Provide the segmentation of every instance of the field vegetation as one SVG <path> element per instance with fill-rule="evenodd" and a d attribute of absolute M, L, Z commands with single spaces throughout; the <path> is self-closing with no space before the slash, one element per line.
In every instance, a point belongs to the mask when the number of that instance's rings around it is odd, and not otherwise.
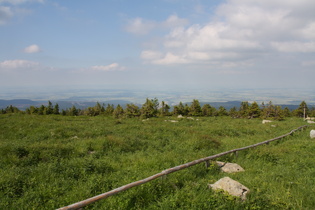
<path fill-rule="evenodd" d="M 264 125 L 259 118 L 231 118 L 231 116 L 209 117 L 199 116 L 179 118 L 172 116 L 153 117 L 144 120 L 139 117 L 128 117 L 118 118 L 103 115 L 93 116 L 84 115 L 80 116 L 45 115 L 18 113 L 8 113 L 0 115 L 0 209 L 54 209 L 74 203 L 141 179 L 178 165 L 225 151 L 249 145 L 280 136 L 306 123 L 301 118 L 290 117 Z M 312 209 L 315 205 L 315 196 L 313 191 L 315 171 L 314 151 L 315 144 L 309 137 L 310 126 L 303 131 L 299 131 L 282 140 L 252 149 L 239 152 L 237 156 L 227 155 L 217 160 L 239 163 L 246 171 L 234 174 L 223 174 L 214 163 L 208 168 L 201 164 L 176 172 L 87 206 L 86 209 Z M 215 192 L 207 187 L 226 175 L 248 187 L 251 191 L 244 202 L 222 192 Z"/>

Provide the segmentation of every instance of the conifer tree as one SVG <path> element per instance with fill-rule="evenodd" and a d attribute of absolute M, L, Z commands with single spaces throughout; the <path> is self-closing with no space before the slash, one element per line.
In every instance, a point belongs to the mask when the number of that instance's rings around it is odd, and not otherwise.
<path fill-rule="evenodd" d="M 304 116 L 304 108 L 305 110 L 305 116 L 306 118 L 309 114 L 309 110 L 307 105 L 305 101 L 302 101 L 299 106 L 295 111 L 294 109 L 294 115 L 298 117 L 303 118 Z"/>
<path fill-rule="evenodd" d="M 239 113 L 241 117 L 248 117 L 248 114 L 249 104 L 246 100 L 245 102 L 241 102 L 241 107 L 240 105 Z"/>
<path fill-rule="evenodd" d="M 227 116 L 228 114 L 225 108 L 226 107 L 220 106 L 218 112 L 217 110 L 217 115 L 220 116 Z"/>
<path fill-rule="evenodd" d="M 60 114 L 59 110 L 59 106 L 58 103 L 56 103 L 53 110 L 53 114 L 58 115 Z"/>
<path fill-rule="evenodd" d="M 38 108 L 38 112 L 36 112 L 40 115 L 43 115 L 45 110 L 45 106 L 43 105 L 42 105 Z"/>
<path fill-rule="evenodd" d="M 173 111 L 173 115 L 184 115 L 185 111 L 184 105 L 183 105 L 181 101 L 177 106 L 174 106 Z"/>
<path fill-rule="evenodd" d="M 156 99 L 151 99 L 151 100 L 147 98 L 145 103 L 142 106 L 140 110 L 141 116 L 143 118 L 148 118 L 157 116 L 158 108 L 159 104 L 157 99 L 155 98 Z"/>
<path fill-rule="evenodd" d="M 118 104 L 113 113 L 114 118 L 122 118 L 124 114 L 124 111 L 122 107 Z"/>
<path fill-rule="evenodd" d="M 200 104 L 198 100 L 194 99 L 190 107 L 189 111 L 189 115 L 192 116 L 201 116 L 202 111 L 201 108 Z"/>
<path fill-rule="evenodd" d="M 113 103 L 111 106 L 109 103 L 105 109 L 105 115 L 110 116 L 112 115 L 115 109 Z"/>
<path fill-rule="evenodd" d="M 93 109 L 94 109 L 93 117 L 94 116 L 99 115 L 102 113 L 102 105 L 98 102 L 97 102 Z"/>
<path fill-rule="evenodd" d="M 125 112 L 125 116 L 130 118 L 133 117 L 139 117 L 140 115 L 140 111 L 139 107 L 134 104 L 127 104 L 126 107 Z"/>
<path fill-rule="evenodd" d="M 249 106 L 248 113 L 248 117 L 252 119 L 253 118 L 259 118 L 261 113 L 261 110 L 258 104 L 256 103 L 258 102 L 254 102 Z"/>
<path fill-rule="evenodd" d="M 53 114 L 53 107 L 51 101 L 48 101 L 48 105 L 49 106 L 45 107 L 44 112 L 45 115 L 48 115 Z"/>
<path fill-rule="evenodd" d="M 283 113 L 284 117 L 291 117 L 291 112 L 289 108 L 287 107 L 286 107 L 283 109 Z"/>
<path fill-rule="evenodd" d="M 165 116 L 169 115 L 169 110 L 170 108 L 168 104 L 166 104 L 163 100 L 161 103 L 161 108 L 160 106 L 159 112 L 161 116 Z"/>
<path fill-rule="evenodd" d="M 79 110 L 73 105 L 69 110 L 69 115 L 72 116 L 78 116 L 79 112 Z"/>
<path fill-rule="evenodd" d="M 33 114 L 39 113 L 38 112 L 38 108 L 34 106 L 30 106 L 29 108 L 31 116 Z"/>
<path fill-rule="evenodd" d="M 202 107 L 202 115 L 205 116 L 213 116 L 214 114 L 214 112 L 213 107 L 212 107 L 208 104 L 204 104 Z"/>
<path fill-rule="evenodd" d="M 236 107 L 235 106 L 233 107 L 229 110 L 229 116 L 233 117 L 231 118 L 235 118 L 239 117 L 239 115 Z"/>
<path fill-rule="evenodd" d="M 271 118 L 273 118 L 275 115 L 275 107 L 270 100 L 269 102 L 266 106 L 264 103 L 263 109 L 261 114 L 262 118 L 266 119 Z"/>
<path fill-rule="evenodd" d="M 284 114 L 282 109 L 281 106 L 275 106 L 274 112 L 274 116 L 273 119 L 277 120 L 281 121 L 279 120 L 284 120 Z"/>

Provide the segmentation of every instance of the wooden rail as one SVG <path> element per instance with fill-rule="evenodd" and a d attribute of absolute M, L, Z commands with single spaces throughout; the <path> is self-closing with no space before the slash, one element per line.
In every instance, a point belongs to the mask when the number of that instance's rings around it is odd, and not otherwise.
<path fill-rule="evenodd" d="M 148 182 L 158 178 L 166 175 L 189 167 L 198 164 L 202 162 L 206 162 L 206 165 L 209 165 L 209 160 L 210 160 L 232 153 L 236 153 L 237 151 L 241 151 L 247 149 L 259 146 L 264 144 L 268 144 L 270 142 L 281 139 L 287 136 L 291 135 L 295 132 L 308 126 L 309 125 L 299 126 L 298 128 L 293 130 L 288 133 L 281 136 L 252 145 L 236 149 L 231 150 L 214 155 L 203 158 L 196 160 L 171 168 L 164 170 L 161 172 L 146 178 L 145 179 L 134 182 L 128 184 L 112 190 L 96 196 L 67 206 L 59 208 L 58 210 L 69 210 L 78 209 L 102 199 L 104 199 L 108 197 L 136 186 L 141 185 Z"/>

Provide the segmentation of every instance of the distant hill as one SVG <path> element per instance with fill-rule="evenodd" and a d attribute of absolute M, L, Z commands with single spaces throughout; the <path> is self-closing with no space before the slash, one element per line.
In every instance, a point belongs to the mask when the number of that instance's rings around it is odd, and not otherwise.
<path fill-rule="evenodd" d="M 34 101 L 27 99 L 18 99 L 8 100 L 4 100 L 0 99 L 0 109 L 2 109 L 6 108 L 6 107 L 11 105 L 16 107 L 22 110 L 23 110 L 28 107 L 33 106 L 41 106 L 39 105 L 44 104 L 44 102 L 36 101 Z"/>
<path fill-rule="evenodd" d="M 20 109 L 20 110 L 24 110 L 29 107 L 32 106 L 38 107 L 42 105 L 48 106 L 48 101 L 35 101 L 27 99 L 22 99 L 4 100 L 0 99 L 0 109 L 5 109 L 6 107 L 11 105 L 16 107 Z M 96 105 L 97 102 L 76 101 L 51 101 L 53 105 L 54 106 L 57 102 L 61 111 L 61 109 L 67 109 L 72 107 L 73 106 L 80 109 L 84 109 L 88 107 L 92 107 Z M 127 106 L 125 105 L 132 102 L 124 100 L 110 100 L 103 102 L 98 102 L 102 105 L 103 105 L 103 103 L 106 108 L 107 104 L 113 104 L 115 107 L 119 104 L 123 107 Z"/>

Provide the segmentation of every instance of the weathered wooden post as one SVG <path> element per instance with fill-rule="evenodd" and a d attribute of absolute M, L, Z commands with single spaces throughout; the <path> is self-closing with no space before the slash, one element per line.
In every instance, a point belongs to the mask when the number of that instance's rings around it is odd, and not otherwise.
<path fill-rule="evenodd" d="M 207 168 L 211 165 L 210 164 L 209 160 L 206 160 L 205 163 L 206 168 Z"/>

